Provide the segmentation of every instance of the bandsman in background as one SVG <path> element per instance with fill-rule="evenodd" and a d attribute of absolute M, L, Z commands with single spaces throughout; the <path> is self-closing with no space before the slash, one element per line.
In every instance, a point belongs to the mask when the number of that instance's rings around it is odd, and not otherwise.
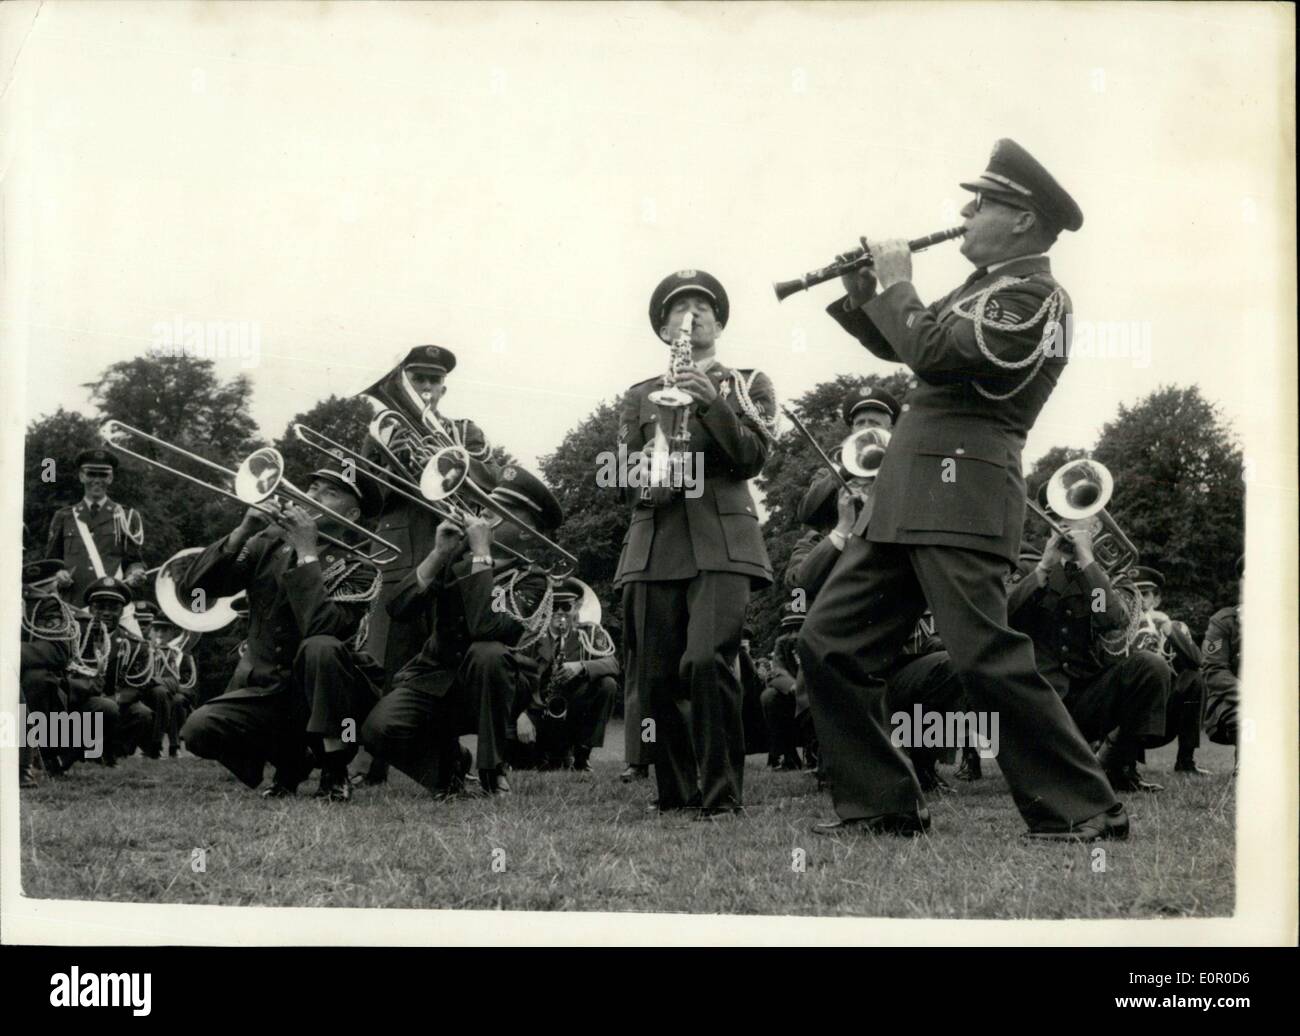
<path fill-rule="evenodd" d="M 619 434 L 620 454 L 652 457 L 652 470 L 694 474 L 691 486 L 665 478 L 658 486 L 629 486 L 632 519 L 614 580 L 622 592 L 627 676 L 626 715 L 630 763 L 646 761 L 637 742 L 646 730 L 651 734 L 660 812 L 689 809 L 706 819 L 742 810 L 745 737 L 742 716 L 742 690 L 734 668 L 750 592 L 771 585 L 771 570 L 748 480 L 760 475 L 774 436 L 776 407 L 772 384 L 763 372 L 724 366 L 717 358 L 717 341 L 730 315 L 727 294 L 717 279 L 702 271 L 684 270 L 666 277 L 652 293 L 648 314 L 652 329 L 671 349 L 670 372 L 633 385 L 623 396 Z M 668 382 L 685 395 L 689 405 L 660 407 L 651 397 Z"/>
<path fill-rule="evenodd" d="M 1238 745 L 1239 680 L 1241 657 L 1241 611 L 1244 594 L 1244 555 L 1238 558 L 1239 604 L 1218 610 L 1209 620 L 1201 652 L 1201 666 L 1206 685 L 1206 701 L 1204 728 L 1207 736 L 1212 743 Z"/>
<path fill-rule="evenodd" d="M 70 710 L 102 714 L 104 736 L 100 758 L 102 765 L 114 766 L 120 745 L 136 736 L 142 727 L 152 728 L 154 714 L 139 699 L 138 691 L 127 682 L 128 672 L 136 680 L 143 642 L 121 627 L 122 614 L 133 599 L 132 591 L 122 580 L 107 576 L 90 583 L 83 596 L 85 611 L 78 619 L 80 627 L 77 646 L 69 663 L 67 684 Z M 86 758 L 85 751 L 72 753 L 74 759 Z"/>
<path fill-rule="evenodd" d="M 160 678 L 155 663 L 155 653 L 148 635 L 156 614 L 152 605 L 145 600 L 133 603 L 133 614 L 142 635 L 138 636 L 121 625 L 117 634 L 129 641 L 131 654 L 118 685 L 116 699 L 120 709 L 118 752 L 119 758 L 129 758 L 139 748 L 145 757 L 156 760 L 161 757 L 163 739 L 170 726 L 170 693 L 166 682 Z"/>
<path fill-rule="evenodd" d="M 762 696 L 766 684 L 751 652 L 754 631 L 745 625 L 736 659 L 736 674 L 742 689 L 742 722 L 746 755 L 771 752 L 767 726 L 763 711 Z"/>
<path fill-rule="evenodd" d="M 402 551 L 398 560 L 384 567 L 380 595 L 372 607 L 364 650 L 385 667 L 384 693 L 391 689 L 396 673 L 418 653 L 431 632 L 423 609 L 405 613 L 403 618 L 394 618 L 387 610 L 405 580 L 433 548 L 439 516 L 396 493 L 388 493 L 381 488 L 383 500 L 375 531 Z M 486 463 L 491 450 L 482 429 L 469 418 L 453 419 L 440 414 L 440 405 L 448 389 L 447 379 L 458 363 L 452 350 L 433 344 L 413 347 L 395 367 L 361 394 L 384 406 L 402 412 L 418 429 L 426 429 L 421 415 L 427 406 L 440 420 L 450 439 L 465 449 L 474 466 L 472 474 L 483 487 L 490 490 L 496 470 Z M 418 481 L 423 464 L 406 446 L 395 441 L 390 452 L 369 441 L 363 453 L 393 470 L 396 475 Z M 364 754 L 356 760 L 354 782 L 382 783 L 387 772 L 382 760 L 369 760 Z"/>
<path fill-rule="evenodd" d="M 312 503 L 261 504 L 276 511 L 274 525 L 259 507 L 250 507 L 235 530 L 203 550 L 176 580 L 178 598 L 189 601 L 201 590 L 209 601 L 246 591 L 249 604 L 247 645 L 223 693 L 194 711 L 179 733 L 190 753 L 219 761 L 251 789 L 262 784 L 266 762 L 275 764 L 273 783 L 262 795 L 271 798 L 291 796 L 311 771 L 313 759 L 322 769 L 316 797 L 333 803 L 351 798 L 346 767 L 358 747 L 356 731 L 373 705 L 383 676 L 376 662 L 352 646 L 364 638 L 363 619 L 379 591 L 380 576 L 376 567 L 320 537 L 321 531 L 346 542 L 355 537 L 321 507 L 354 522 L 376 515 L 381 500 L 372 482 L 359 474 L 354 482 L 335 468 L 313 471 L 306 492 Z"/>
<path fill-rule="evenodd" d="M 144 538 L 143 520 L 138 512 L 109 498 L 108 489 L 113 484 L 119 461 L 112 451 L 101 448 L 82 450 L 76 458 L 79 479 L 84 488 L 83 500 L 62 508 L 52 518 L 45 557 L 63 561 L 67 574 L 63 579 L 63 595 L 67 601 L 80 602 L 91 583 L 107 576 L 124 581 L 134 590 L 143 585 L 146 568 L 142 553 Z"/>
<path fill-rule="evenodd" d="M 145 632 L 151 657 L 153 680 L 162 687 L 167 703 L 168 755 L 173 758 L 178 755 L 181 742 L 180 731 L 197 705 L 197 665 L 188 648 L 189 639 L 186 633 L 173 624 L 165 614 L 159 612 L 153 614 Z"/>
<path fill-rule="evenodd" d="M 787 611 L 780 619 L 778 634 L 773 649 L 767 686 L 762 693 L 761 704 L 767 728 L 769 749 L 768 767 L 784 771 L 797 770 L 804 768 L 805 759 L 800 756 L 800 747 L 805 752 L 807 765 L 815 767 L 815 746 L 812 742 L 810 722 L 801 725 L 797 702 L 799 667 L 796 649 L 797 633 L 804 620 L 803 614 Z"/>
<path fill-rule="evenodd" d="M 1114 790 L 1159 792 L 1163 786 L 1144 780 L 1136 768 L 1145 748 L 1158 746 L 1166 728 L 1166 713 L 1173 673 L 1161 654 L 1135 646 L 1135 608 L 1140 609 L 1140 601 L 1128 599 L 1093 556 L 1092 543 L 1102 524 L 1097 516 L 1085 519 L 1057 519 L 1069 533 L 1068 541 L 1053 531 L 1032 571 L 1017 582 L 1009 594 L 1007 609 L 1012 626 L 1032 637 L 1038 670 L 1053 686 L 1084 738 L 1100 745 L 1097 756 Z"/>
<path fill-rule="evenodd" d="M 548 630 L 554 600 L 548 577 L 497 548 L 501 544 L 531 556 L 536 541 L 516 523 L 475 517 L 462 530 L 448 521 L 439 525 L 432 550 L 402 583 L 388 607 L 391 618 L 405 620 L 415 611 L 423 612 L 432 631 L 418 653 L 398 672 L 391 690 L 375 707 L 362 729 L 362 742 L 373 755 L 387 760 L 441 799 L 463 791 L 471 764 L 458 739 L 476 732 L 479 790 L 484 794 L 507 794 L 510 725 L 536 686 L 536 669 L 528 657 L 528 651 Z M 508 465 L 490 496 L 500 507 L 542 533 L 551 534 L 563 521 L 563 511 L 550 489 L 523 468 Z"/>
<path fill-rule="evenodd" d="M 29 562 L 23 566 L 22 579 L 23 612 L 20 651 L 20 699 L 30 714 L 39 713 L 45 716 L 45 730 L 53 729 L 52 719 L 67 711 L 65 672 L 79 641 L 80 628 L 74 611 L 58 594 L 58 574 L 63 571 L 63 563 L 55 558 Z M 36 787 L 35 766 L 38 753 L 44 771 L 50 775 L 60 774 L 70 763 L 67 746 L 50 744 L 30 745 L 23 739 L 19 752 L 20 788 Z"/>
<path fill-rule="evenodd" d="M 537 667 L 537 677 L 528 683 L 531 693 L 525 695 L 517 722 L 519 758 L 514 764 L 516 768 L 572 769 L 579 772 L 591 772 L 590 757 L 593 750 L 604 745 L 605 730 L 618 690 L 619 662 L 614 644 L 599 622 L 582 622 L 578 610 L 587 589 L 582 582 L 571 576 L 553 591 L 553 610 L 548 634 L 536 641 L 530 653 Z"/>
<path fill-rule="evenodd" d="M 1172 619 L 1161 610 L 1164 576 L 1156 569 L 1146 566 L 1137 566 L 1133 582 L 1141 596 L 1144 614 L 1142 630 L 1134 646 L 1153 651 L 1165 658 L 1174 673 L 1166 713 L 1166 729 L 1158 747 L 1177 741 L 1175 771 L 1201 776 L 1210 774 L 1195 763 L 1195 750 L 1199 744 L 1205 701 L 1205 686 L 1201 670 L 1201 652 L 1185 623 Z"/>

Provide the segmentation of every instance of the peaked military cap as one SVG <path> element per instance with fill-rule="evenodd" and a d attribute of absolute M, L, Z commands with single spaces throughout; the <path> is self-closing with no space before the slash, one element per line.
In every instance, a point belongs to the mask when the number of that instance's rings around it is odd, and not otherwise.
<path fill-rule="evenodd" d="M 76 458 L 76 464 L 78 468 L 86 466 L 95 467 L 109 467 L 115 471 L 119 465 L 119 460 L 115 454 L 105 448 L 89 448 L 81 451 Z"/>
<path fill-rule="evenodd" d="M 718 322 L 725 326 L 729 316 L 729 302 L 727 294 L 721 283 L 709 273 L 700 270 L 684 269 L 665 277 L 652 293 L 649 306 L 649 321 L 656 336 L 665 324 L 665 318 L 669 303 L 675 298 L 684 294 L 701 294 L 711 300 Z"/>
<path fill-rule="evenodd" d="M 502 469 L 499 479 L 490 494 L 509 507 L 520 509 L 535 522 L 539 531 L 550 532 L 562 525 L 564 517 L 561 505 L 549 488 L 535 475 L 518 465 L 508 465 Z"/>
<path fill-rule="evenodd" d="M 370 477 L 358 471 L 351 480 L 340 471 L 328 467 L 312 471 L 311 480 L 323 480 L 348 493 L 356 498 L 363 518 L 369 518 L 378 514 L 383 507 L 383 499 L 379 489 Z"/>
<path fill-rule="evenodd" d="M 124 606 L 131 603 L 133 596 L 130 587 L 123 581 L 112 576 L 104 576 L 94 581 L 88 586 L 83 595 L 83 603 L 89 605 L 94 599 L 114 599 L 118 601 Z"/>
<path fill-rule="evenodd" d="M 1164 585 L 1164 577 L 1158 570 L 1145 566 L 1137 566 L 1133 571 L 1133 582 L 1137 587 L 1151 586 L 1161 590 Z"/>
<path fill-rule="evenodd" d="M 877 408 L 888 412 L 892 421 L 897 422 L 900 412 L 899 403 L 891 394 L 877 387 L 863 387 L 852 391 L 846 396 L 842 405 L 841 416 L 846 425 L 851 426 L 854 414 L 864 408 Z"/>
<path fill-rule="evenodd" d="M 1011 139 L 1003 138 L 996 142 L 985 171 L 977 179 L 959 184 L 966 190 L 985 193 L 1017 202 L 1040 215 L 1052 230 L 1078 231 L 1083 223 L 1083 214 L 1074 199 L 1028 151 Z"/>
<path fill-rule="evenodd" d="M 47 581 L 51 579 L 64 569 L 64 563 L 58 559 L 43 559 L 30 562 L 23 566 L 22 581 L 24 586 L 36 585 Z"/>

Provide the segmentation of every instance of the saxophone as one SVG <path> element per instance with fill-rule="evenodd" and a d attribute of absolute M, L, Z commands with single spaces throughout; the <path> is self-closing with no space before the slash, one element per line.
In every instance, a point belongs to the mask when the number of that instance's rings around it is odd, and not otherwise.
<path fill-rule="evenodd" d="M 664 378 L 663 387 L 650 393 L 648 399 L 656 407 L 658 418 L 651 452 L 649 484 L 642 488 L 641 501 L 651 506 L 658 506 L 672 501 L 684 485 L 684 466 L 690 438 L 689 421 L 692 397 L 674 385 L 678 376 L 692 366 L 691 339 L 695 314 L 687 312 L 671 345 L 669 368 Z"/>

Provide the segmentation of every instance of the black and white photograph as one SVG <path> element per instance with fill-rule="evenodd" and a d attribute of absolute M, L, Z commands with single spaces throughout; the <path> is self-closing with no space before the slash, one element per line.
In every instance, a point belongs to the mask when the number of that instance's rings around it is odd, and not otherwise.
<path fill-rule="evenodd" d="M 0 941 L 48 946 L 1295 946 L 1297 932 L 1297 542 L 1294 6 L 1259 3 L 323 3 L 25 0 L 0 6 L 4 542 Z M 61 973 L 36 992 L 56 1007 L 105 1004 L 92 974 Z"/>

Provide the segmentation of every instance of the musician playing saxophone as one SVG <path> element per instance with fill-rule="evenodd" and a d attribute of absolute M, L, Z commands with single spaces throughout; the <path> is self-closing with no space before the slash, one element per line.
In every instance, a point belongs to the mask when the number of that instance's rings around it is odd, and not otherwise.
<path fill-rule="evenodd" d="M 697 491 L 668 493 L 647 501 L 638 487 L 629 487 L 632 518 L 614 581 L 623 590 L 628 761 L 631 767 L 655 763 L 660 811 L 691 809 L 700 817 L 724 816 L 741 810 L 744 751 L 741 686 L 734 670 L 750 591 L 771 585 L 771 570 L 748 480 L 760 474 L 769 452 L 776 412 L 772 384 L 762 372 L 725 367 L 717 358 L 717 341 L 730 314 L 726 292 L 716 278 L 702 271 L 684 270 L 663 279 L 650 298 L 651 327 L 664 343 L 674 343 L 690 314 L 690 363 L 675 366 L 671 381 L 691 398 L 686 421 Z M 663 376 L 632 385 L 623 398 L 619 438 L 628 455 L 651 449 L 665 438 L 664 417 L 651 397 L 665 384 Z"/>
<path fill-rule="evenodd" d="M 591 772 L 590 757 L 593 749 L 603 746 L 606 727 L 618 689 L 619 662 L 612 642 L 599 623 L 581 621 L 577 609 L 585 588 L 581 582 L 570 577 L 555 590 L 553 597 L 554 610 L 548 634 L 536 641 L 530 653 L 537 668 L 537 678 L 531 682 L 516 722 L 518 735 L 515 768 L 561 769 L 570 767 L 576 772 Z"/>

